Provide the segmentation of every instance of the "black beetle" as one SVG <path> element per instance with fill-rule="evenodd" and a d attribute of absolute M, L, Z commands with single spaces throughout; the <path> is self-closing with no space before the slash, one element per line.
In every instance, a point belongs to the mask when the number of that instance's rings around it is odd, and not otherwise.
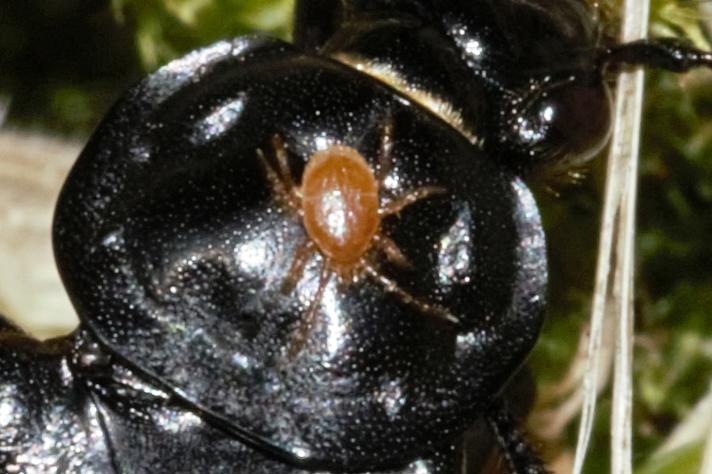
<path fill-rule="evenodd" d="M 544 467 L 523 439 L 502 392 L 535 343 L 544 314 L 547 276 L 544 236 L 535 201 L 522 179 L 546 168 L 566 167 L 591 157 L 605 144 L 611 119 L 606 71 L 629 63 L 679 70 L 710 63 L 710 56 L 669 39 L 613 46 L 597 44 L 597 25 L 583 0 L 438 0 L 305 0 L 297 4 L 296 45 L 260 37 L 245 37 L 212 45 L 170 63 L 129 90 L 99 126 L 74 167 L 61 193 L 55 216 L 54 247 L 62 278 L 82 323 L 73 336 L 37 344 L 6 324 L 0 331 L 0 465 L 8 472 L 236 472 L 248 474 L 305 472 L 476 473 L 482 468 L 473 454 L 487 440 L 486 423 L 514 473 L 544 473 Z"/>

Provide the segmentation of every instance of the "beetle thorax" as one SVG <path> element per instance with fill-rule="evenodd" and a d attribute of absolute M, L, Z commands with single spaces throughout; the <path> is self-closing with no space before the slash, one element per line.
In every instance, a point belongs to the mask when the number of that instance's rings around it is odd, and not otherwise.
<path fill-rule="evenodd" d="M 310 159 L 305 169 L 302 182 L 302 197 L 303 221 L 307 234 L 325 256 L 341 264 L 356 264 L 368 249 L 379 228 L 380 221 L 379 208 L 378 183 L 370 167 L 363 157 L 353 148 L 337 145 L 316 153 Z"/>

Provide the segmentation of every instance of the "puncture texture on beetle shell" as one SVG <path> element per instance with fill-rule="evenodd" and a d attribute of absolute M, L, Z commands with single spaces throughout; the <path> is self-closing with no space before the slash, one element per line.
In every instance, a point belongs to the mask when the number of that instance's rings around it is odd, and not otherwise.
<path fill-rule="evenodd" d="M 243 38 L 202 49 L 166 66 L 129 92 L 96 132 L 71 173 L 58 204 L 55 232 L 56 254 L 64 280 L 84 325 L 117 357 L 226 424 L 245 427 L 287 452 L 337 468 L 362 469 L 396 465 L 468 427 L 525 357 L 536 339 L 542 317 L 546 279 L 544 238 L 535 202 L 523 181 L 474 147 L 466 138 L 390 88 L 341 64 L 303 53 L 282 42 L 258 38 Z M 344 286 L 332 279 L 319 290 L 321 251 L 306 259 L 298 276 L 289 272 L 309 231 L 276 193 L 258 153 L 278 134 L 290 154 L 290 176 L 299 183 L 310 158 L 337 145 L 356 150 L 372 170 L 378 170 L 383 127 L 392 126 L 392 165 L 379 192 L 382 202 L 394 202 L 417 189 L 446 189 L 445 194 L 414 200 L 391 218 L 381 219 L 378 232 L 389 238 L 410 263 L 408 269 L 377 257 L 378 273 L 404 293 L 393 291 L 373 277 Z M 289 351 L 296 331 L 320 290 L 318 309 L 298 352 Z M 459 323 L 423 316 L 419 301 L 446 309 Z M 281 291 L 290 278 L 293 291 Z"/>

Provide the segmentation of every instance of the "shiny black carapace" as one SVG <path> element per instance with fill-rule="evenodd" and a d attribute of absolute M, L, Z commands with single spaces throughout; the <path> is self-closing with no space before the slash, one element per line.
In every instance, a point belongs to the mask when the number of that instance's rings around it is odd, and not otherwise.
<path fill-rule="evenodd" d="M 12 473 L 198 473 L 281 474 L 364 472 L 399 474 L 479 474 L 494 439 L 512 472 L 534 474 L 546 471 L 520 433 L 506 389 L 536 341 L 544 313 L 547 277 L 545 242 L 537 205 L 524 180 L 543 169 L 569 166 L 592 157 L 606 143 L 610 123 L 610 102 L 605 73 L 629 63 L 680 69 L 709 63 L 709 56 L 668 40 L 616 46 L 598 43 L 598 25 L 584 0 L 365 0 L 343 1 L 303 0 L 297 6 L 295 45 L 257 36 L 219 42 L 170 63 L 129 90 L 99 126 L 76 163 L 58 200 L 54 230 L 55 252 L 62 278 L 82 322 L 75 335 L 45 343 L 34 342 L 8 325 L 0 329 L 0 468 Z"/>

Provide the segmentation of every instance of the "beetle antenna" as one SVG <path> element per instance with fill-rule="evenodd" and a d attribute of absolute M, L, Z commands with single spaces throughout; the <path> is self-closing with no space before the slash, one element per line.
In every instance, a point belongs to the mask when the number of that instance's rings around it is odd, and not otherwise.
<path fill-rule="evenodd" d="M 599 60 L 602 67 L 611 66 L 642 66 L 661 69 L 677 73 L 686 72 L 693 68 L 702 67 L 712 68 L 712 53 L 695 48 L 689 41 L 677 38 L 659 38 L 657 39 L 646 39 L 625 43 L 612 47 L 602 49 Z"/>

